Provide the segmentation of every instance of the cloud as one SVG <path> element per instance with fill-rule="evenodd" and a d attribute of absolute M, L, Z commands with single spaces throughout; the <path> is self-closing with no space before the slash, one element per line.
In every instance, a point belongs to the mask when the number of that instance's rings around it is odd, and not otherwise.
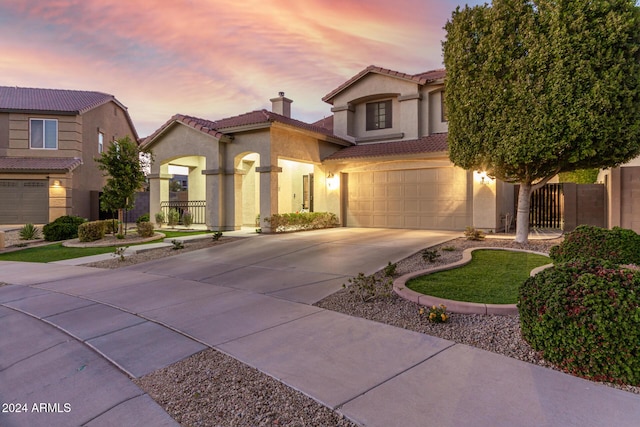
<path fill-rule="evenodd" d="M 249 0 L 238 2 L 219 0 L 59 0 L 4 0 L 0 6 L 0 68 L 5 84 L 97 90 L 112 93 L 128 107 L 141 135 L 149 134 L 176 112 L 215 119 L 269 106 L 268 100 L 282 90 L 294 100 L 293 116 L 310 121 L 331 113 L 320 98 L 366 66 L 374 64 L 413 74 L 442 66 L 440 42 L 444 35 L 442 28 L 455 6 L 454 2 L 431 0 L 398 0 L 393 3 L 381 0 L 304 0 Z"/>

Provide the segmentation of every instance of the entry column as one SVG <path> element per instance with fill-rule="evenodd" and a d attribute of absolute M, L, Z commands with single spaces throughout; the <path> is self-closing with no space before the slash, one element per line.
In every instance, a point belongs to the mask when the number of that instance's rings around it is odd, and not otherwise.
<path fill-rule="evenodd" d="M 271 165 L 271 166 L 256 167 L 256 172 L 260 174 L 260 224 L 263 232 L 268 233 L 276 230 L 271 230 L 271 225 L 265 219 L 278 212 L 278 173 L 283 172 L 281 167 Z"/>

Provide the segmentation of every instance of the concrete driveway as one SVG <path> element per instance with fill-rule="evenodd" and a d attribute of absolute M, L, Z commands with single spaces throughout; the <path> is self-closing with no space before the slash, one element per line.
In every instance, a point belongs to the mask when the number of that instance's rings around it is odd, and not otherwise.
<path fill-rule="evenodd" d="M 61 265 L 0 262 L 0 281 L 11 285 L 0 286 L 0 323 L 4 326 L 0 349 L 0 396 L 3 402 L 67 402 L 75 410 L 52 417 L 44 415 L 0 413 L 0 425 L 122 425 L 123 418 L 131 422 L 126 425 L 173 425 L 164 412 L 131 383 L 122 394 L 118 387 L 104 388 L 98 400 L 85 398 L 98 383 L 123 384 L 123 371 L 130 377 L 139 377 L 180 360 L 207 347 L 216 348 L 264 372 L 365 426 L 426 425 L 433 421 L 442 426 L 477 426 L 636 425 L 640 415 L 640 396 L 596 384 L 555 371 L 427 335 L 333 312 L 308 305 L 341 287 L 347 278 L 361 272 L 368 274 L 421 249 L 447 240 L 460 233 L 346 228 L 314 232 L 252 238 L 133 267 L 114 271 Z M 121 370 L 108 369 L 92 356 L 92 348 Z M 54 366 L 53 372 L 35 368 Z"/>

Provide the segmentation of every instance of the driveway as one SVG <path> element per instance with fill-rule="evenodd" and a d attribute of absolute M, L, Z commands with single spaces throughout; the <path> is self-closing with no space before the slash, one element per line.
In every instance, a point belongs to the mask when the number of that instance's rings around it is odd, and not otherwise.
<path fill-rule="evenodd" d="M 312 304 L 340 289 L 348 279 L 361 273 L 370 274 L 383 268 L 390 262 L 396 262 L 415 253 L 423 248 L 439 244 L 460 236 L 461 232 L 439 231 L 344 228 L 310 232 L 260 236 L 217 247 L 129 267 L 130 270 L 201 282 L 273 296 L 292 301 Z"/>

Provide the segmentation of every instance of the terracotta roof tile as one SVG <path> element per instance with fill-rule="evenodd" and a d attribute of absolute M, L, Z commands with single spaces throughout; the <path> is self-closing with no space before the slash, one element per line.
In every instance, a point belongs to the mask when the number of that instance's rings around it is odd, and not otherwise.
<path fill-rule="evenodd" d="M 216 121 L 212 121 L 195 117 L 179 114 L 175 115 L 151 135 L 144 140 L 143 144 L 149 143 L 168 128 L 173 123 L 177 121 L 218 138 L 224 135 L 231 135 L 233 128 L 237 127 L 277 122 L 329 136 L 341 141 L 342 139 L 334 135 L 332 126 L 329 128 L 315 124 L 310 124 L 262 109 L 223 119 Z M 351 143 L 344 141 L 345 145 Z"/>
<path fill-rule="evenodd" d="M 328 130 L 332 132 L 333 132 L 333 127 L 334 117 L 335 116 L 331 115 L 329 116 L 312 123 L 312 125 L 320 127 Z"/>
<path fill-rule="evenodd" d="M 359 80 L 368 74 L 371 73 L 383 74 L 415 82 L 417 84 L 422 85 L 444 77 L 446 73 L 445 69 L 432 70 L 413 75 L 408 74 L 371 65 L 366 68 L 338 87 L 322 98 L 323 101 L 330 103 L 332 99 L 339 93 Z"/>
<path fill-rule="evenodd" d="M 430 153 L 444 152 L 448 150 L 447 139 L 447 133 L 437 133 L 432 135 L 413 140 L 395 141 L 390 142 L 362 144 L 351 146 L 334 153 L 324 160 L 344 160 L 376 157 L 389 156 L 395 156 Z"/>
<path fill-rule="evenodd" d="M 112 95 L 99 92 L 68 90 L 12 87 L 0 86 L 0 110 L 13 111 L 35 111 L 62 112 L 79 114 L 88 111 L 109 101 L 113 101 L 122 106 Z"/>
<path fill-rule="evenodd" d="M 78 158 L 58 158 L 36 157 L 0 157 L 0 171 L 7 172 L 30 171 L 36 171 L 67 172 L 73 170 L 82 164 L 82 160 Z"/>

